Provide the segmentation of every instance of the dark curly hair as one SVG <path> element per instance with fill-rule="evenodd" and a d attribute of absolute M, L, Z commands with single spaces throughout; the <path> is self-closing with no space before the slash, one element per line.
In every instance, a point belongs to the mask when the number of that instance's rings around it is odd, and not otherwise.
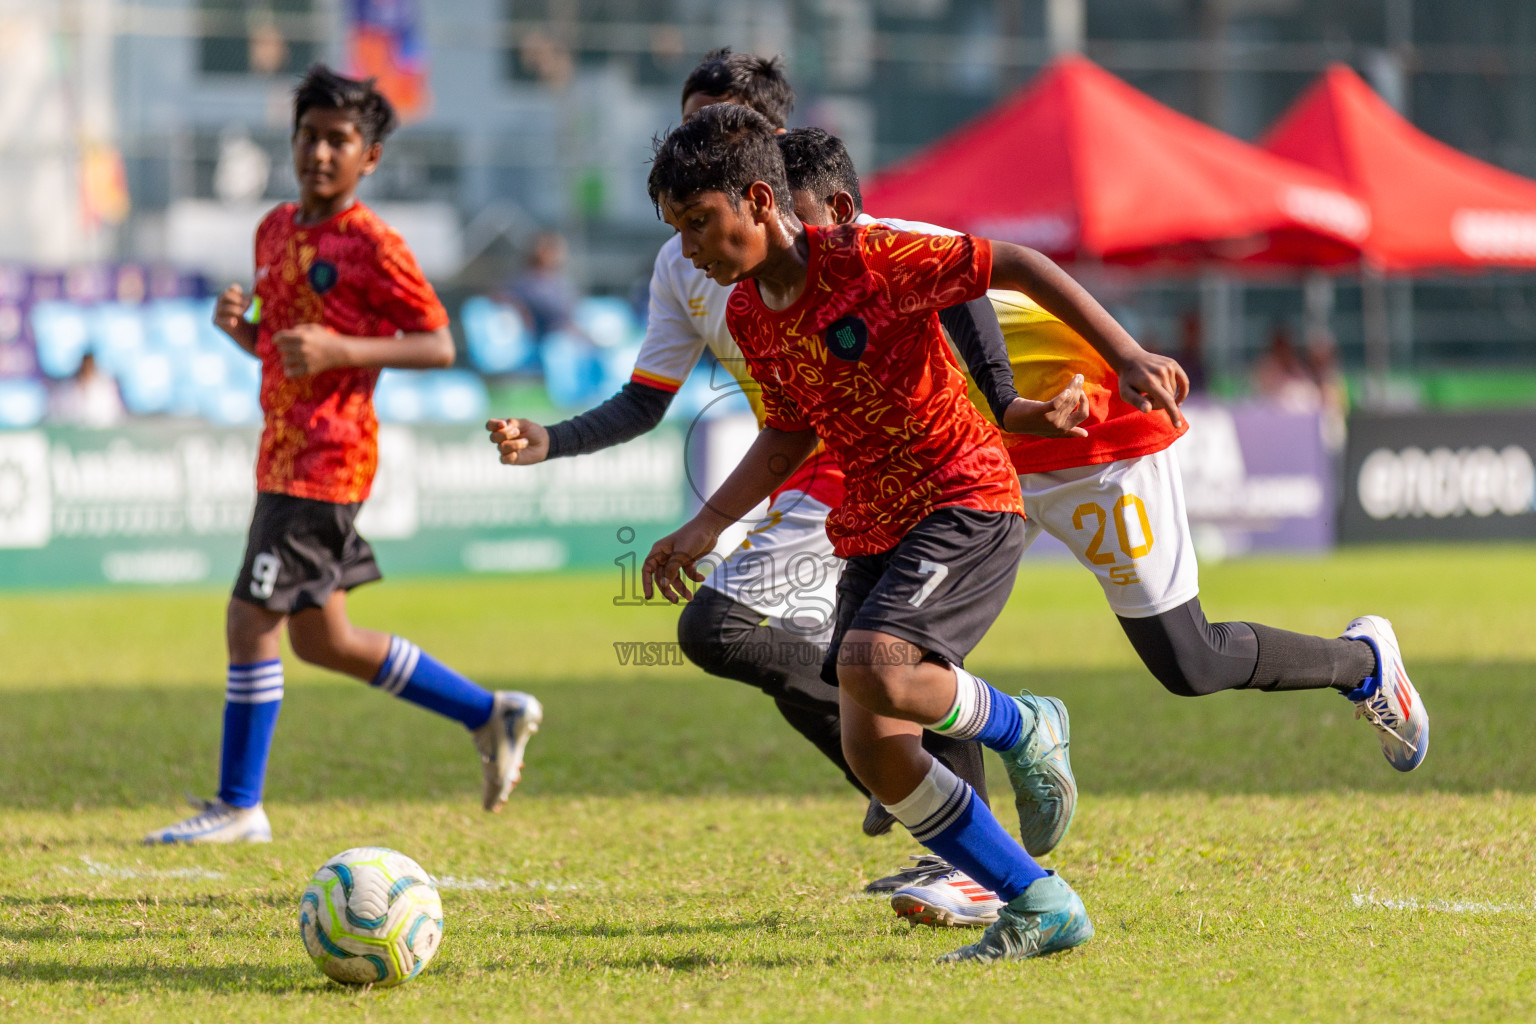
<path fill-rule="evenodd" d="M 793 210 L 789 189 L 774 127 L 765 117 L 749 107 L 736 104 L 718 104 L 705 108 L 656 144 L 648 184 L 649 196 L 659 212 L 663 195 L 677 202 L 707 190 L 725 193 L 735 207 L 755 181 L 768 183 L 781 210 Z"/>
<path fill-rule="evenodd" d="M 857 171 L 842 141 L 822 128 L 809 127 L 792 130 L 778 137 L 789 187 L 793 191 L 810 191 L 818 201 L 826 201 L 839 191 L 847 191 L 853 199 L 856 212 L 863 213 L 862 199 Z"/>
<path fill-rule="evenodd" d="M 340 75 L 324 64 L 314 64 L 294 92 L 294 132 L 298 131 L 298 124 L 304 113 L 313 108 L 340 110 L 350 112 L 366 146 L 382 142 L 399 125 L 393 106 L 375 87 L 375 79 L 359 80 Z"/>
<path fill-rule="evenodd" d="M 735 53 L 727 46 L 710 52 L 689 75 L 683 86 L 681 103 L 686 104 L 690 96 L 696 93 L 722 97 L 751 108 L 764 116 L 776 130 L 784 128 L 789 114 L 794 108 L 794 92 L 784 75 L 783 57 L 766 58 L 751 54 Z"/>

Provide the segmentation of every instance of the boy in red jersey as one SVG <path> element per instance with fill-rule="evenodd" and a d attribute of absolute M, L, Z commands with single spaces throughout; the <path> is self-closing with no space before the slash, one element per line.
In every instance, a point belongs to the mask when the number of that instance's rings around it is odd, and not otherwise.
<path fill-rule="evenodd" d="M 219 298 L 214 323 L 262 363 L 261 399 L 265 421 L 257 467 L 258 497 L 241 570 L 228 607 L 226 631 L 230 659 L 218 798 L 196 803 L 199 814 L 146 836 L 149 843 L 262 842 L 272 835 L 261 801 L 267 758 L 283 691 L 279 638 L 285 623 L 294 652 L 304 660 L 348 675 L 458 721 L 471 730 L 484 767 L 484 808 L 499 811 L 519 778 L 525 745 L 543 717 L 539 702 L 525 693 L 486 691 L 400 637 L 358 628 L 347 619 L 346 592 L 381 577 L 370 547 L 353 526 L 377 467 L 377 426 L 370 398 L 381 368 L 446 368 L 455 358 L 445 312 L 402 239 L 354 196 L 360 181 L 374 170 L 396 118 L 387 101 L 372 86 L 315 66 L 296 90 L 292 150 L 302 200 L 273 209 L 257 228 L 255 252 L 259 324 L 244 319 L 250 302 L 240 285 L 231 285 Z"/>
<path fill-rule="evenodd" d="M 990 285 L 1027 291 L 1097 344 L 1144 406 L 1162 408 L 1177 420 L 1181 388 L 1176 363 L 1143 351 L 1085 291 L 1042 255 L 1021 247 L 963 236 L 916 235 L 877 225 L 808 230 L 793 215 L 782 157 L 766 119 L 742 107 L 719 105 L 700 112 L 660 144 L 650 178 L 650 196 L 681 237 L 684 254 L 719 284 L 737 284 L 727 310 L 728 325 L 761 388 L 767 424 L 734 472 L 688 525 L 656 543 L 642 570 L 648 596 L 655 585 L 671 600 L 690 596 L 680 573 L 701 579 L 693 562 L 711 549 L 722 529 L 755 506 L 822 441 L 845 470 L 846 496 L 826 526 L 837 554 L 846 559 L 825 673 L 839 685 L 844 753 L 859 778 L 922 843 L 1006 901 L 981 939 L 947 959 L 1017 959 L 1077 946 L 1093 934 L 1081 901 L 1063 880 L 1041 869 L 964 782 L 921 749 L 921 729 L 978 741 L 1001 753 L 1030 834 L 1050 837 L 1065 829 L 1077 796 L 1066 755 L 1067 715 L 1058 699 L 1006 696 L 962 668 L 963 659 L 995 619 L 1011 590 L 1025 536 L 1018 482 L 998 434 L 973 408 L 939 326 L 937 309 L 980 298 Z"/>

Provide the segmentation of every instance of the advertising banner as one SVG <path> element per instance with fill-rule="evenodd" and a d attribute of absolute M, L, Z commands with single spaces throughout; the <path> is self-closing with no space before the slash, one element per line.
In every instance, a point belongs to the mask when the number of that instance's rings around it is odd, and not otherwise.
<path fill-rule="evenodd" d="M 1536 410 L 1507 412 L 1356 414 L 1350 417 L 1342 521 L 1342 539 L 1351 542 L 1437 540 L 1536 539 Z"/>
<path fill-rule="evenodd" d="M 233 584 L 253 505 L 257 434 L 248 430 L 190 430 L 184 425 L 137 425 L 109 431 L 57 429 L 0 432 L 0 588 L 26 588 L 113 584 Z M 371 496 L 358 520 L 359 531 L 373 543 L 385 575 L 518 572 L 607 565 L 680 525 L 689 507 L 682 430 L 666 425 L 617 449 L 523 468 L 501 466 L 483 430 L 447 426 L 383 427 L 380 432 L 380 470 Z"/>
<path fill-rule="evenodd" d="M 1297 413 L 1257 404 L 1231 407 L 1192 402 L 1185 410 L 1191 429 L 1176 445 L 1189 519 L 1198 550 L 1206 556 L 1235 555 L 1251 551 L 1311 551 L 1327 549 L 1335 542 L 1335 492 L 1333 462 L 1324 443 L 1318 413 Z"/>

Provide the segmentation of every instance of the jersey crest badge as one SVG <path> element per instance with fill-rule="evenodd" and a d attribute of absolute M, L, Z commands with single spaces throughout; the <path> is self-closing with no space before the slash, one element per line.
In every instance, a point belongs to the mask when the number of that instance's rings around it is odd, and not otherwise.
<path fill-rule="evenodd" d="M 311 264 L 306 275 L 308 283 L 314 292 L 321 295 L 325 294 L 338 282 L 339 274 L 336 265 L 330 262 L 317 260 Z"/>
<path fill-rule="evenodd" d="M 837 358 L 850 362 L 857 362 L 866 348 L 868 337 L 867 326 L 862 318 L 855 315 L 848 315 L 837 320 L 827 327 L 823 334 L 824 341 L 830 353 Z"/>

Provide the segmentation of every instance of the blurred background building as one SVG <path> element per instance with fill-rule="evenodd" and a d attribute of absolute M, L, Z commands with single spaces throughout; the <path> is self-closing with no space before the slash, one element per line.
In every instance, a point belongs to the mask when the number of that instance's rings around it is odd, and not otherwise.
<path fill-rule="evenodd" d="M 197 297 L 214 283 L 248 276 L 251 230 L 265 208 L 295 194 L 287 146 L 294 78 L 313 61 L 386 72 L 408 116 L 364 196 L 403 232 L 456 314 L 473 294 L 508 300 L 549 231 L 565 239 L 562 271 L 579 294 L 618 297 L 639 312 L 652 256 L 665 236 L 643 189 L 652 137 L 677 122 L 680 81 L 705 51 L 717 46 L 785 55 L 799 98 L 793 124 L 820 124 L 841 135 L 865 172 L 910 153 L 1021 86 L 1056 54 L 1078 51 L 1159 100 L 1246 140 L 1255 139 L 1330 61 L 1350 63 L 1396 108 L 1433 137 L 1514 172 L 1536 176 L 1536 5 L 1526 0 L 862 0 L 8 0 L 0 3 L 0 183 L 12 201 L 0 206 L 0 258 L 12 267 L 0 290 L 0 343 L 27 329 L 30 305 L 56 291 L 95 301 L 117 290 L 118 281 L 81 279 L 78 268 L 140 266 L 126 286 L 154 297 Z M 1393 385 L 1372 397 L 1386 403 L 1455 401 L 1529 386 L 1536 376 L 1536 282 L 1531 275 L 1497 273 L 1388 283 Z M 1098 287 L 1147 344 L 1182 355 L 1218 395 L 1244 394 L 1254 383 L 1253 368 L 1281 334 L 1305 340 L 1308 290 L 1298 277 L 1243 282 L 1210 272 L 1177 278 L 1103 277 Z M 1352 383 L 1363 361 L 1360 289 L 1345 276 L 1331 299 L 1339 365 Z M 33 289 L 17 276 L 77 269 Z M 26 358 L 0 356 L 0 374 L 18 375 Z M 489 369 L 530 366 L 534 347 Z"/>

